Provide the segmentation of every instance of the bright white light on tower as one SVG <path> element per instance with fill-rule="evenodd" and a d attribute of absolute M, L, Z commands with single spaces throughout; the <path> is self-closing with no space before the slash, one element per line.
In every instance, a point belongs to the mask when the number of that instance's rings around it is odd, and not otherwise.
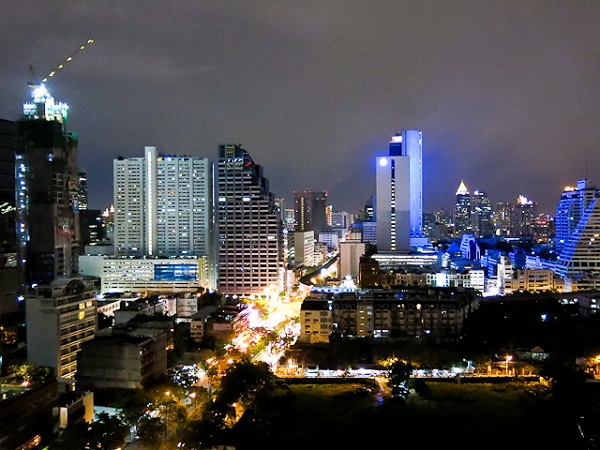
<path fill-rule="evenodd" d="M 389 163 L 388 162 L 387 158 L 380 158 L 379 162 L 380 166 L 384 167 L 385 166 Z"/>

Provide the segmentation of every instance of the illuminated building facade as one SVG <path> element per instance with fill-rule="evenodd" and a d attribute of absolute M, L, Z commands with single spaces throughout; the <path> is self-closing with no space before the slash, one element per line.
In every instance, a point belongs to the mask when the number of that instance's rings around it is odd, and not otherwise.
<path fill-rule="evenodd" d="M 120 158 L 113 161 L 114 175 L 114 207 L 115 251 L 116 256 L 196 257 L 208 259 L 210 284 L 214 288 L 215 282 L 214 251 L 212 184 L 212 163 L 206 158 L 183 156 L 161 155 L 155 146 L 146 146 L 144 158 Z"/>
<path fill-rule="evenodd" d="M 93 339 L 97 328 L 96 292 L 93 279 L 73 279 L 61 278 L 43 286 L 37 286 L 25 295 L 26 307 L 28 361 L 30 364 L 54 368 L 56 378 L 74 378 L 77 368 L 77 355 L 85 341 Z"/>
<path fill-rule="evenodd" d="M 565 188 L 557 207 L 556 214 L 556 252 L 558 256 L 555 268 L 555 272 L 565 280 L 565 292 L 577 290 L 596 289 L 600 286 L 600 201 L 600 191 L 586 180 L 579 180 L 576 188 Z"/>
<path fill-rule="evenodd" d="M 472 231 L 471 224 L 471 196 L 463 180 L 462 179 L 456 193 L 456 199 L 454 217 L 454 236 L 459 237 L 464 233 L 469 233 Z"/>
<path fill-rule="evenodd" d="M 32 90 L 33 101 L 23 104 L 23 119 L 17 123 L 17 132 L 18 140 L 16 159 L 17 230 L 19 242 L 19 258 L 25 269 L 25 282 L 27 286 L 49 283 L 57 277 L 69 277 L 77 276 L 79 247 L 78 222 L 76 215 L 76 203 L 79 193 L 78 181 L 80 172 L 77 166 L 77 149 L 78 139 L 76 134 L 66 130 L 68 105 L 61 103 L 56 104 L 42 83 Z"/>
<path fill-rule="evenodd" d="M 511 214 L 510 218 L 511 222 L 510 233 L 511 236 L 533 236 L 535 224 L 537 220 L 537 203 L 533 202 L 522 195 L 517 198 L 517 203 L 511 206 Z"/>
<path fill-rule="evenodd" d="M 268 179 L 263 176 L 263 167 L 255 163 L 249 153 L 238 144 L 223 144 L 218 147 L 217 180 L 217 219 L 219 234 L 218 289 L 221 294 L 232 296 L 256 296 L 264 298 L 276 298 L 283 289 L 284 273 L 283 223 L 277 210 L 273 195 L 269 190 Z"/>
<path fill-rule="evenodd" d="M 400 134 L 393 136 L 389 144 L 389 154 L 385 156 L 378 156 L 376 162 L 376 200 L 377 246 L 378 252 L 409 252 L 413 244 L 424 243 L 428 240 L 423 233 L 422 182 L 422 132 L 417 130 L 405 130 Z"/>
<path fill-rule="evenodd" d="M 480 190 L 476 190 L 471 197 L 471 227 L 474 234 L 478 237 L 489 237 L 493 235 L 494 231 L 492 217 L 492 207 L 488 196 L 486 192 Z"/>

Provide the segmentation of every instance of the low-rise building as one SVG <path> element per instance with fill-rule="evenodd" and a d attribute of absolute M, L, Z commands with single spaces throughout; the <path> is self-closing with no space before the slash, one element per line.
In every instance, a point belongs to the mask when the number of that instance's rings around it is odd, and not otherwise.
<path fill-rule="evenodd" d="M 333 320 L 332 303 L 327 299 L 327 295 L 319 294 L 312 294 L 303 301 L 301 307 L 300 314 L 301 334 L 298 339 L 302 342 L 311 343 L 328 343 L 333 327 Z"/>
<path fill-rule="evenodd" d="M 373 289 L 344 292 L 336 292 L 324 297 L 323 294 L 311 295 L 302 303 L 301 318 L 303 326 L 301 339 L 310 342 L 314 330 L 313 325 L 318 325 L 319 333 L 323 335 L 331 333 L 346 337 L 357 337 L 379 339 L 415 340 L 429 338 L 439 341 L 456 341 L 461 335 L 465 319 L 469 314 L 478 308 L 481 294 L 471 288 L 432 288 L 407 287 L 390 290 Z M 321 311 L 325 311 L 325 302 L 331 305 L 332 320 L 330 331 L 324 328 L 328 319 L 326 312 L 321 319 Z"/>
<path fill-rule="evenodd" d="M 172 343 L 172 337 L 166 327 L 153 327 L 146 324 L 128 324 L 105 329 L 98 332 L 94 340 L 87 342 L 83 347 L 79 355 L 77 379 L 79 386 L 84 389 L 92 389 L 121 388 L 130 389 L 141 388 L 150 381 L 167 375 L 167 349 Z"/>

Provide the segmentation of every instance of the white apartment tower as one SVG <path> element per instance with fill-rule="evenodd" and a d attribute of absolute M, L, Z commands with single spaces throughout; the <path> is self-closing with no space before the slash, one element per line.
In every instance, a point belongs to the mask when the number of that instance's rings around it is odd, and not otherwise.
<path fill-rule="evenodd" d="M 237 144 L 219 145 L 218 153 L 217 214 L 219 239 L 218 280 L 218 291 L 225 295 L 246 297 L 253 296 L 268 299 L 276 299 L 284 287 L 284 256 L 283 223 L 273 196 L 269 189 L 268 179 L 263 176 L 263 168 L 255 163 L 248 152 Z"/>
<path fill-rule="evenodd" d="M 212 164 L 207 158 L 159 154 L 155 146 L 145 146 L 144 157 L 130 158 L 119 158 L 113 162 L 114 176 L 114 192 L 115 256 L 196 257 L 206 257 L 210 266 L 214 265 L 213 248 L 213 237 Z"/>
<path fill-rule="evenodd" d="M 413 244 L 425 244 L 427 240 L 423 232 L 422 165 L 422 132 L 417 130 L 405 130 L 400 134 L 393 136 L 389 144 L 389 155 L 377 157 L 376 170 L 376 210 L 377 232 L 377 246 L 378 252 L 408 252 Z"/>

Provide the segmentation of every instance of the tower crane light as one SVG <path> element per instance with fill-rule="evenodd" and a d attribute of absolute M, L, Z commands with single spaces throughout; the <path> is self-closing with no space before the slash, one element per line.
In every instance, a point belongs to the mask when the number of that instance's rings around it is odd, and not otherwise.
<path fill-rule="evenodd" d="M 72 61 L 74 56 L 94 42 L 94 38 L 89 38 L 85 43 L 81 45 L 58 65 L 49 72 L 48 75 L 43 78 L 39 82 L 33 81 L 28 82 L 28 87 L 35 88 L 48 81 L 49 78 L 55 76 L 57 71 L 64 68 L 65 64 Z M 32 66 L 30 64 L 30 71 L 35 80 Z"/>

